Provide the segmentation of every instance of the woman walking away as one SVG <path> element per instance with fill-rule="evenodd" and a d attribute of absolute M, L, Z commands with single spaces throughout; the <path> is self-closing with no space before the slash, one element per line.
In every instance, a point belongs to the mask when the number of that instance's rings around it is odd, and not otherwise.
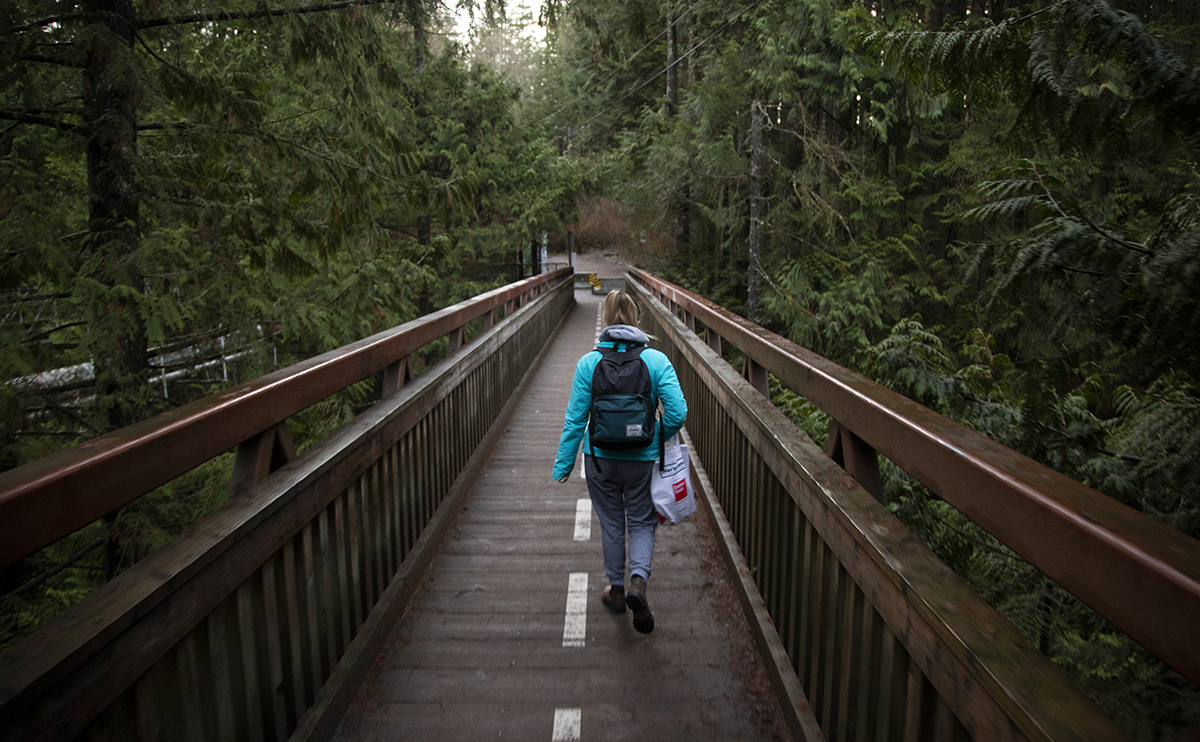
<path fill-rule="evenodd" d="M 629 295 L 613 290 L 605 299 L 602 318 L 604 326 L 595 349 L 578 361 L 553 472 L 555 480 L 567 482 L 582 441 L 584 453 L 584 467 L 589 494 L 601 526 L 604 568 L 609 583 L 600 600 L 614 614 L 632 610 L 634 628 L 641 633 L 651 633 L 655 624 L 646 596 L 658 518 L 651 498 L 650 483 L 654 461 L 660 456 L 660 445 L 678 432 L 686 419 L 687 407 L 673 366 L 662 352 L 645 347 L 649 337 L 638 327 L 638 307 Z M 626 590 L 626 529 L 628 533 L 629 584 Z M 661 403 L 661 420 L 655 420 L 655 411 Z"/>

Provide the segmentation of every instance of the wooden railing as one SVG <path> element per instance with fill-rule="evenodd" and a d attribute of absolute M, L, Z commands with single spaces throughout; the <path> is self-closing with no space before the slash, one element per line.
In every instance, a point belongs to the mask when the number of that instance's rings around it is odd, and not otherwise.
<path fill-rule="evenodd" d="M 0 739 L 176 739 L 271 740 L 328 738 L 422 571 L 456 503 L 497 435 L 495 424 L 574 300 L 569 269 L 510 285 L 60 454 L 0 476 L 0 553 L 7 564 L 233 447 L 239 447 L 231 498 L 217 513 L 121 575 L 32 636 L 0 655 Z M 384 398 L 346 427 L 295 458 L 286 429 L 287 418 L 342 388 L 383 370 Z M 443 335 L 449 338 L 448 356 L 412 380 L 407 356 Z M 467 323 L 480 318 L 485 330 L 462 351 Z"/>
<path fill-rule="evenodd" d="M 1126 737 L 1045 658 L 913 536 L 877 500 L 881 488 L 875 451 L 883 454 L 1194 682 L 1200 681 L 1200 543 L 1164 525 L 678 287 L 633 269 L 629 289 L 643 306 L 643 326 L 659 338 L 677 370 L 690 407 L 687 425 L 701 469 L 700 484 L 710 488 L 758 590 L 749 607 L 761 613 L 765 657 L 776 657 L 776 684 L 790 702 L 792 723 L 799 735 L 820 728 L 827 739 L 953 739 L 1106 740 Z M 831 416 L 828 451 L 821 450 L 769 402 L 768 373 Z M 747 359 L 741 374 L 722 361 L 722 342 L 732 343 Z"/>

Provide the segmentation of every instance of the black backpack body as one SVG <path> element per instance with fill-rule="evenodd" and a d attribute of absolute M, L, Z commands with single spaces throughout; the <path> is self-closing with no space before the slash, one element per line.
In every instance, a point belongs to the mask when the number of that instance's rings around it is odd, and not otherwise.
<path fill-rule="evenodd" d="M 603 347 L 595 349 L 602 354 L 592 376 L 589 422 L 589 439 L 593 457 L 595 446 L 610 450 L 636 450 L 650 445 L 654 440 L 656 420 L 649 368 L 640 357 L 645 345 L 626 345 L 625 351 Z"/>

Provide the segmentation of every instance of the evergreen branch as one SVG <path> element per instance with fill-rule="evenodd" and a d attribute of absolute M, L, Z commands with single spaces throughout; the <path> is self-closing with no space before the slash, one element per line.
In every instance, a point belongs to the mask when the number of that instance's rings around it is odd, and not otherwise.
<path fill-rule="evenodd" d="M 1017 18 L 1007 19 L 1001 22 L 1002 24 L 1015 25 L 1032 19 L 1051 9 L 1053 5 L 1049 5 L 1040 9 L 1030 12 L 1023 16 Z"/>
<path fill-rule="evenodd" d="M 390 4 L 396 0 L 341 0 L 337 2 L 300 8 L 282 9 L 283 8 L 270 9 L 262 8 L 251 11 L 211 13 L 196 13 L 179 16 L 152 19 L 138 22 L 135 27 L 139 30 L 165 26 L 184 25 L 235 20 L 247 20 L 325 12 L 350 8 Z"/>
<path fill-rule="evenodd" d="M 194 332 L 189 334 L 175 337 L 171 343 L 151 348 L 150 352 L 157 355 L 177 352 L 206 341 L 216 340 L 222 336 L 232 337 L 234 335 L 226 327 L 218 326 L 207 330 Z M 177 275 L 187 275 L 188 272 L 183 272 Z"/>
<path fill-rule="evenodd" d="M 275 119 L 264 120 L 262 125 L 266 126 L 283 123 L 287 121 L 313 115 L 322 112 L 339 108 L 335 105 L 330 105 L 301 112 L 296 114 Z"/>
<path fill-rule="evenodd" d="M 6 301 L 26 302 L 70 298 L 71 294 L 67 292 L 60 293 L 40 294 L 28 294 L 22 295 L 18 293 L 15 297 L 11 295 L 5 295 Z"/>
<path fill-rule="evenodd" d="M 69 124 L 65 122 L 34 115 L 30 115 L 22 112 L 0 109 L 0 119 L 8 120 L 21 123 L 45 126 L 69 133 L 78 133 L 84 125 Z"/>
<path fill-rule="evenodd" d="M 66 101 L 49 106 L 45 106 L 34 108 L 9 109 L 11 112 L 26 115 L 34 115 L 60 113 L 83 117 L 82 109 L 64 110 L 63 106 L 66 105 Z"/>
<path fill-rule="evenodd" d="M 1043 190 L 1053 207 L 1064 219 L 1071 220 L 1079 219 L 1097 235 L 1113 243 L 1135 252 L 1148 256 L 1153 256 L 1154 252 L 1141 245 L 1130 242 L 1121 237 L 1114 235 L 1095 224 L 1085 215 L 1070 215 L 1062 208 L 1045 182 L 1042 175 L 1038 170 L 1035 163 L 1031 163 L 1031 167 Z"/>
<path fill-rule="evenodd" d="M 298 142 L 282 136 L 278 136 L 274 138 L 280 142 L 325 161 L 331 165 L 347 169 L 357 169 L 357 166 L 339 161 L 338 159 L 332 156 L 315 150 Z"/>
<path fill-rule="evenodd" d="M 182 122 L 175 122 L 173 123 L 148 123 L 140 124 L 136 127 L 137 131 L 181 130 L 194 130 L 202 127 Z"/>
<path fill-rule="evenodd" d="M 81 415 L 66 407 L 55 402 L 47 396 L 41 396 L 46 408 L 64 415 L 86 429 L 94 436 L 102 435 L 104 431 L 100 430 Z M 96 384 L 95 378 L 83 381 L 73 382 L 57 387 L 49 387 L 44 390 L 43 394 L 61 393 L 90 387 Z"/>
<path fill-rule="evenodd" d="M 1119 453 L 1100 446 L 1095 449 L 1101 453 L 1112 457 L 1121 459 L 1131 463 L 1138 464 L 1143 462 L 1143 458 L 1125 454 Z M 1059 436 L 1065 442 L 1073 441 L 1075 437 L 1051 424 L 1044 422 L 1039 422 L 1035 424 Z"/>
<path fill-rule="evenodd" d="M 963 538 L 972 542 L 976 545 L 999 556 L 1005 557 L 1006 559 L 1028 564 L 1026 560 L 1013 552 L 1001 550 L 986 543 L 981 539 L 939 519 L 939 523 L 942 525 L 944 530 L 952 531 Z"/>
<path fill-rule="evenodd" d="M 344 162 L 330 155 L 319 152 L 298 142 L 282 136 L 276 136 L 276 140 L 323 160 L 331 165 L 341 169 L 366 172 L 384 182 L 396 182 L 393 178 L 382 173 L 367 165 Z"/>
<path fill-rule="evenodd" d="M 853 130 L 847 126 L 824 106 L 822 103 L 820 106 L 821 111 L 826 114 L 827 117 L 848 133 L 853 133 Z"/>
<path fill-rule="evenodd" d="M 54 25 L 65 25 L 66 22 L 85 18 L 85 13 L 74 13 L 58 16 L 51 16 L 34 21 L 23 26 L 15 26 L 10 30 L 14 33 L 21 33 L 27 31 L 43 28 Z"/>
<path fill-rule="evenodd" d="M 825 246 L 807 239 L 801 236 L 779 228 L 774 228 L 771 232 L 808 245 L 816 251 L 821 253 L 829 257 L 836 267 L 843 271 L 849 271 L 852 267 L 850 263 L 829 250 Z"/>
<path fill-rule="evenodd" d="M 35 335 L 31 335 L 25 342 L 30 343 L 37 343 L 55 333 L 78 326 L 86 326 L 88 322 L 82 321 L 76 321 L 57 326 L 53 328 L 43 331 Z"/>
<path fill-rule="evenodd" d="M 41 54 L 37 55 L 33 54 L 22 54 L 15 57 L 18 60 L 29 62 L 37 62 L 51 64 L 76 69 L 83 69 L 83 64 L 78 62 L 70 61 L 47 55 Z"/>
<path fill-rule="evenodd" d="M 137 131 L 159 131 L 163 130 L 192 131 L 211 127 L 211 124 L 193 124 L 185 122 L 163 122 L 161 123 L 143 123 L 138 125 Z M 266 126 L 280 123 L 337 108 L 337 106 L 327 106 L 299 113 L 281 118 L 263 121 L 261 125 Z M 250 130 L 238 128 L 239 129 L 225 129 L 224 131 L 230 134 L 245 136 L 257 136 Z"/>
<path fill-rule="evenodd" d="M 802 314 L 806 314 L 810 317 L 815 316 L 813 312 L 798 302 L 794 294 L 782 287 L 770 277 L 770 275 L 765 271 L 760 270 L 760 275 L 768 284 L 773 289 L 787 300 L 790 305 L 797 308 Z M 817 331 L 818 339 L 820 339 L 820 331 L 818 327 Z"/>
<path fill-rule="evenodd" d="M 143 34 L 137 33 L 136 38 L 143 48 L 150 56 L 161 64 L 173 70 L 182 77 L 188 78 L 187 72 L 172 62 L 168 59 L 164 59 L 160 54 L 147 43 Z"/>
<path fill-rule="evenodd" d="M 40 574 L 14 590 L 5 596 L 2 602 L 6 602 L 14 596 L 32 589 L 65 570 L 96 549 L 108 543 L 110 536 L 106 535 L 82 548 L 73 554 L 64 561 Z"/>
<path fill-rule="evenodd" d="M 0 40 L 0 46 L 6 46 L 22 48 L 32 47 L 69 48 L 77 46 L 75 41 L 47 41 L 25 40 L 13 40 Z"/>
<path fill-rule="evenodd" d="M 1054 262 L 1053 266 L 1068 272 L 1101 277 L 1107 277 L 1109 274 L 1097 271 L 1075 268 L 1060 263 Z"/>

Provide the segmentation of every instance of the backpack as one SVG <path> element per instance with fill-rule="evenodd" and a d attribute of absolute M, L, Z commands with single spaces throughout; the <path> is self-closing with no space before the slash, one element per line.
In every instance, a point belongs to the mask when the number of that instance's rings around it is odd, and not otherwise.
<path fill-rule="evenodd" d="M 589 438 L 593 458 L 596 445 L 611 450 L 636 450 L 650 445 L 654 441 L 656 421 L 649 370 L 641 355 L 645 345 L 626 345 L 625 351 L 603 347 L 595 349 L 602 354 L 592 376 L 589 422 Z"/>

